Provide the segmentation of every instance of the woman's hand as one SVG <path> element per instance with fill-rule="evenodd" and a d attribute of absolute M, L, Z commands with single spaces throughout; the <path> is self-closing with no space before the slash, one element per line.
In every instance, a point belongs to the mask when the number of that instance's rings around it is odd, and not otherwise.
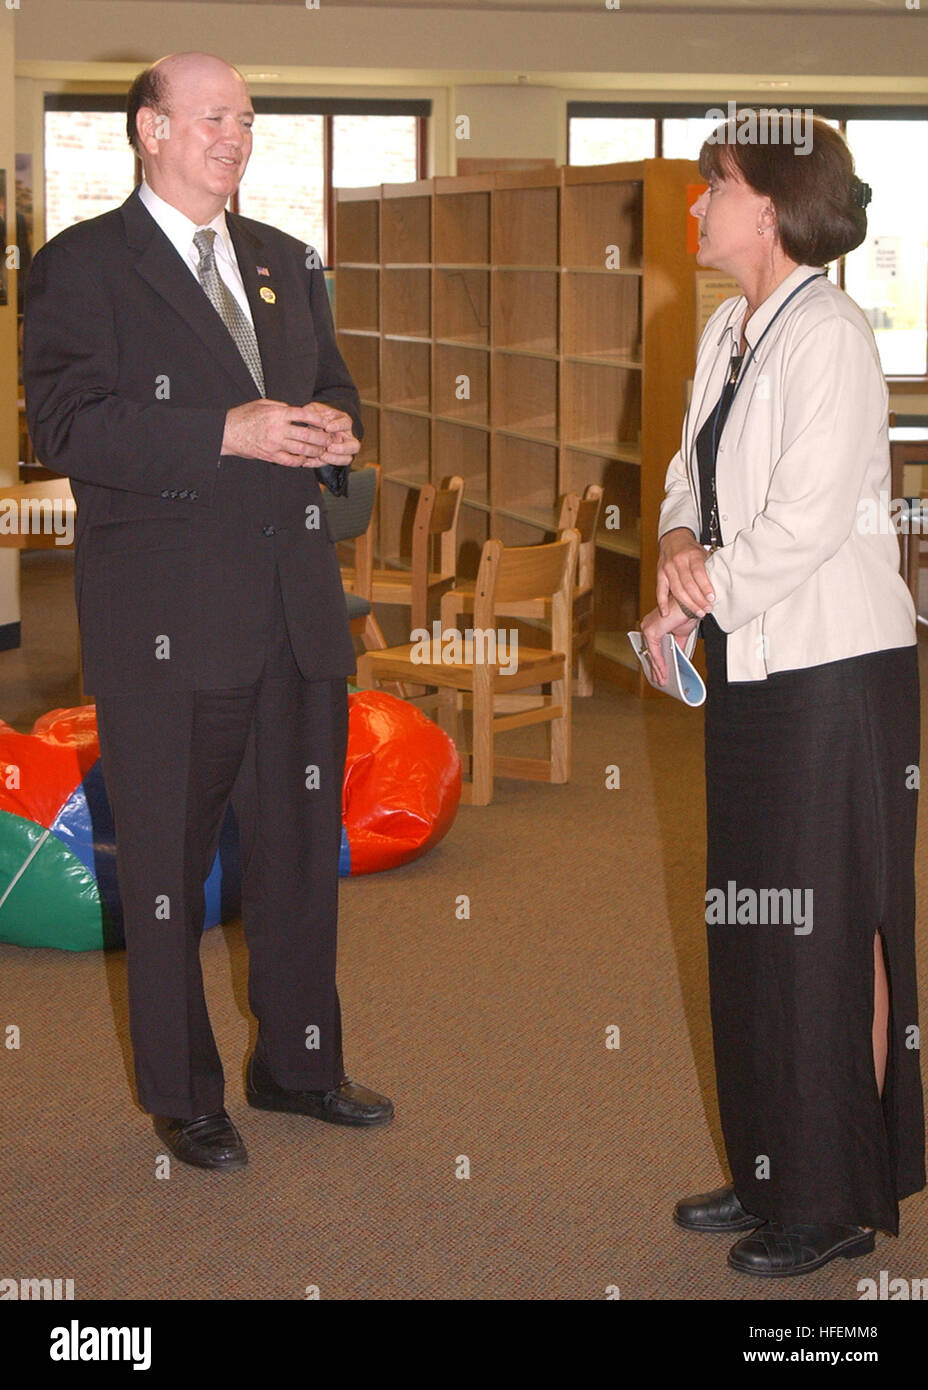
<path fill-rule="evenodd" d="M 660 685 L 666 685 L 668 677 L 666 666 L 661 650 L 661 640 L 668 633 L 672 633 L 682 650 L 686 640 L 698 624 L 698 619 L 686 619 L 676 601 L 671 599 L 668 608 L 668 615 L 663 615 L 658 608 L 654 609 L 641 621 L 640 629 L 644 638 L 655 678 Z"/>
<path fill-rule="evenodd" d="M 668 531 L 660 540 L 656 593 L 659 613 L 663 618 L 669 615 L 674 598 L 683 603 L 699 617 L 705 616 L 715 598 L 706 570 L 706 553 L 689 528 L 681 527 Z"/>

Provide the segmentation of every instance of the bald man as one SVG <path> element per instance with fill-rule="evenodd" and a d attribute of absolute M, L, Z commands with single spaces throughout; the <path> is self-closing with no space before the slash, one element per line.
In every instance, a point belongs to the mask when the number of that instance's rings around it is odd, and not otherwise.
<path fill-rule="evenodd" d="M 320 261 L 312 249 L 274 228 L 224 211 L 251 156 L 254 113 L 245 82 L 235 68 L 208 54 L 167 57 L 139 75 L 128 94 L 127 134 L 145 170 L 142 183 L 119 209 L 67 229 L 36 254 L 27 287 L 24 370 L 28 418 L 36 453 L 45 465 L 70 477 L 77 502 L 76 583 L 85 687 L 95 695 L 104 772 L 117 830 L 117 860 L 127 950 L 131 1034 L 139 1099 L 171 1153 L 198 1168 L 243 1168 L 247 1152 L 224 1107 L 224 1075 L 207 1013 L 200 963 L 205 886 L 231 798 L 239 824 L 250 1004 L 259 1028 L 245 1072 L 249 1104 L 351 1126 L 381 1126 L 393 1117 L 391 1101 L 345 1078 L 335 967 L 341 798 L 347 731 L 346 679 L 355 662 L 334 544 L 327 528 L 319 482 L 341 492 L 361 435 L 359 396 L 338 350 Z"/>

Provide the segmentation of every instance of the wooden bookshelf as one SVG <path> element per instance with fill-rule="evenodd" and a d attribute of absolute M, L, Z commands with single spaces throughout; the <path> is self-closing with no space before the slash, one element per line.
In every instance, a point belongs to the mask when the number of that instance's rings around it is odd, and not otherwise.
<path fill-rule="evenodd" d="M 459 527 L 459 574 L 474 578 L 483 542 L 492 534 L 508 544 L 533 544 L 552 536 L 560 497 L 596 481 L 605 491 L 597 553 L 597 673 L 632 690 L 646 690 L 625 634 L 654 603 L 658 513 L 667 465 L 677 447 L 695 351 L 695 258 L 686 251 L 689 187 L 700 182 L 695 162 L 648 160 L 632 164 L 505 172 L 338 191 L 335 311 L 339 345 L 359 387 L 366 433 L 360 458 L 382 463 L 378 564 L 408 566 L 417 487 L 457 473 L 466 481 Z"/>
<path fill-rule="evenodd" d="M 561 181 L 562 170 L 557 169 L 496 174 L 492 201 L 492 264 L 500 266 L 553 269 L 559 267 L 559 205 L 562 192 Z"/>
<path fill-rule="evenodd" d="M 430 408 L 431 371 L 430 366 L 430 342 L 384 338 L 382 345 L 382 400 L 384 405 L 392 405 L 428 413 Z"/>
<path fill-rule="evenodd" d="M 432 262 L 431 241 L 431 190 L 427 182 L 414 184 L 384 185 L 381 190 L 380 258 L 384 264 L 428 264 Z"/>
<path fill-rule="evenodd" d="M 558 355 L 560 346 L 558 301 L 560 276 L 558 270 L 539 271 L 498 268 L 493 272 L 493 342 L 495 347 L 537 354 Z"/>
<path fill-rule="evenodd" d="M 490 272 L 488 268 L 472 268 L 462 264 L 455 266 L 440 266 L 435 269 L 433 280 L 435 338 L 440 341 L 486 346 L 490 343 Z"/>

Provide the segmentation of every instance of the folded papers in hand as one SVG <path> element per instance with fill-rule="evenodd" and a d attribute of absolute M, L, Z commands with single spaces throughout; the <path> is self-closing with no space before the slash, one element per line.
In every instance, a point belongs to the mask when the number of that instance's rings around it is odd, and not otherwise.
<path fill-rule="evenodd" d="M 703 680 L 689 659 L 695 644 L 698 629 L 694 629 L 686 643 L 687 650 L 681 649 L 672 634 L 666 634 L 661 640 L 661 649 L 667 671 L 667 685 L 662 685 L 655 679 L 645 641 L 640 631 L 628 632 L 628 638 L 640 662 L 646 678 L 654 688 L 679 700 L 691 708 L 701 706 L 707 697 Z"/>

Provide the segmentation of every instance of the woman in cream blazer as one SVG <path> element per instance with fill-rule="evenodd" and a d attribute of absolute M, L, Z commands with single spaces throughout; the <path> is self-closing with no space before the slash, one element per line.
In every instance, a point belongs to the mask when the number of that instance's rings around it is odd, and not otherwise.
<path fill-rule="evenodd" d="M 707 558 L 706 569 L 714 594 L 713 615 L 728 635 L 729 680 L 763 681 L 769 673 L 810 666 L 915 642 L 912 596 L 899 572 L 899 543 L 888 517 L 889 481 L 888 396 L 872 331 L 858 306 L 817 268 L 802 265 L 794 268 L 752 315 L 744 331 L 749 349 L 770 325 L 754 373 L 738 393 L 719 442 L 716 481 L 723 533 L 733 539 Z M 724 302 L 709 321 L 700 341 L 691 405 L 684 425 L 682 446 L 669 467 L 659 525 L 661 535 L 683 526 L 698 535 L 701 528 L 695 447 L 696 436 L 719 400 L 747 307 L 745 298 Z M 818 275 L 777 320 L 770 322 L 787 297 L 813 275 Z"/>
<path fill-rule="evenodd" d="M 728 1264 L 748 1274 L 785 1278 L 873 1249 L 875 1229 L 898 1233 L 898 1200 L 924 1186 L 924 1128 L 919 1064 L 914 939 L 914 849 L 919 743 L 919 697 L 914 607 L 899 570 L 898 540 L 890 521 L 887 395 L 873 334 L 859 307 L 827 279 L 823 266 L 864 240 L 869 189 L 857 179 L 843 138 L 818 118 L 800 149 L 785 119 L 769 145 L 738 144 L 734 118 L 705 142 L 699 164 L 710 185 L 692 209 L 701 220 L 699 261 L 735 276 L 744 294 L 720 306 L 702 335 L 681 448 L 669 466 L 662 512 L 656 607 L 640 624 L 658 680 L 667 678 L 659 643 L 668 632 L 689 650 L 700 633 L 706 648 L 707 930 L 711 1005 L 719 1103 L 732 1183 L 678 1202 L 673 1219 L 687 1231 L 743 1233 L 729 1251 Z"/>

